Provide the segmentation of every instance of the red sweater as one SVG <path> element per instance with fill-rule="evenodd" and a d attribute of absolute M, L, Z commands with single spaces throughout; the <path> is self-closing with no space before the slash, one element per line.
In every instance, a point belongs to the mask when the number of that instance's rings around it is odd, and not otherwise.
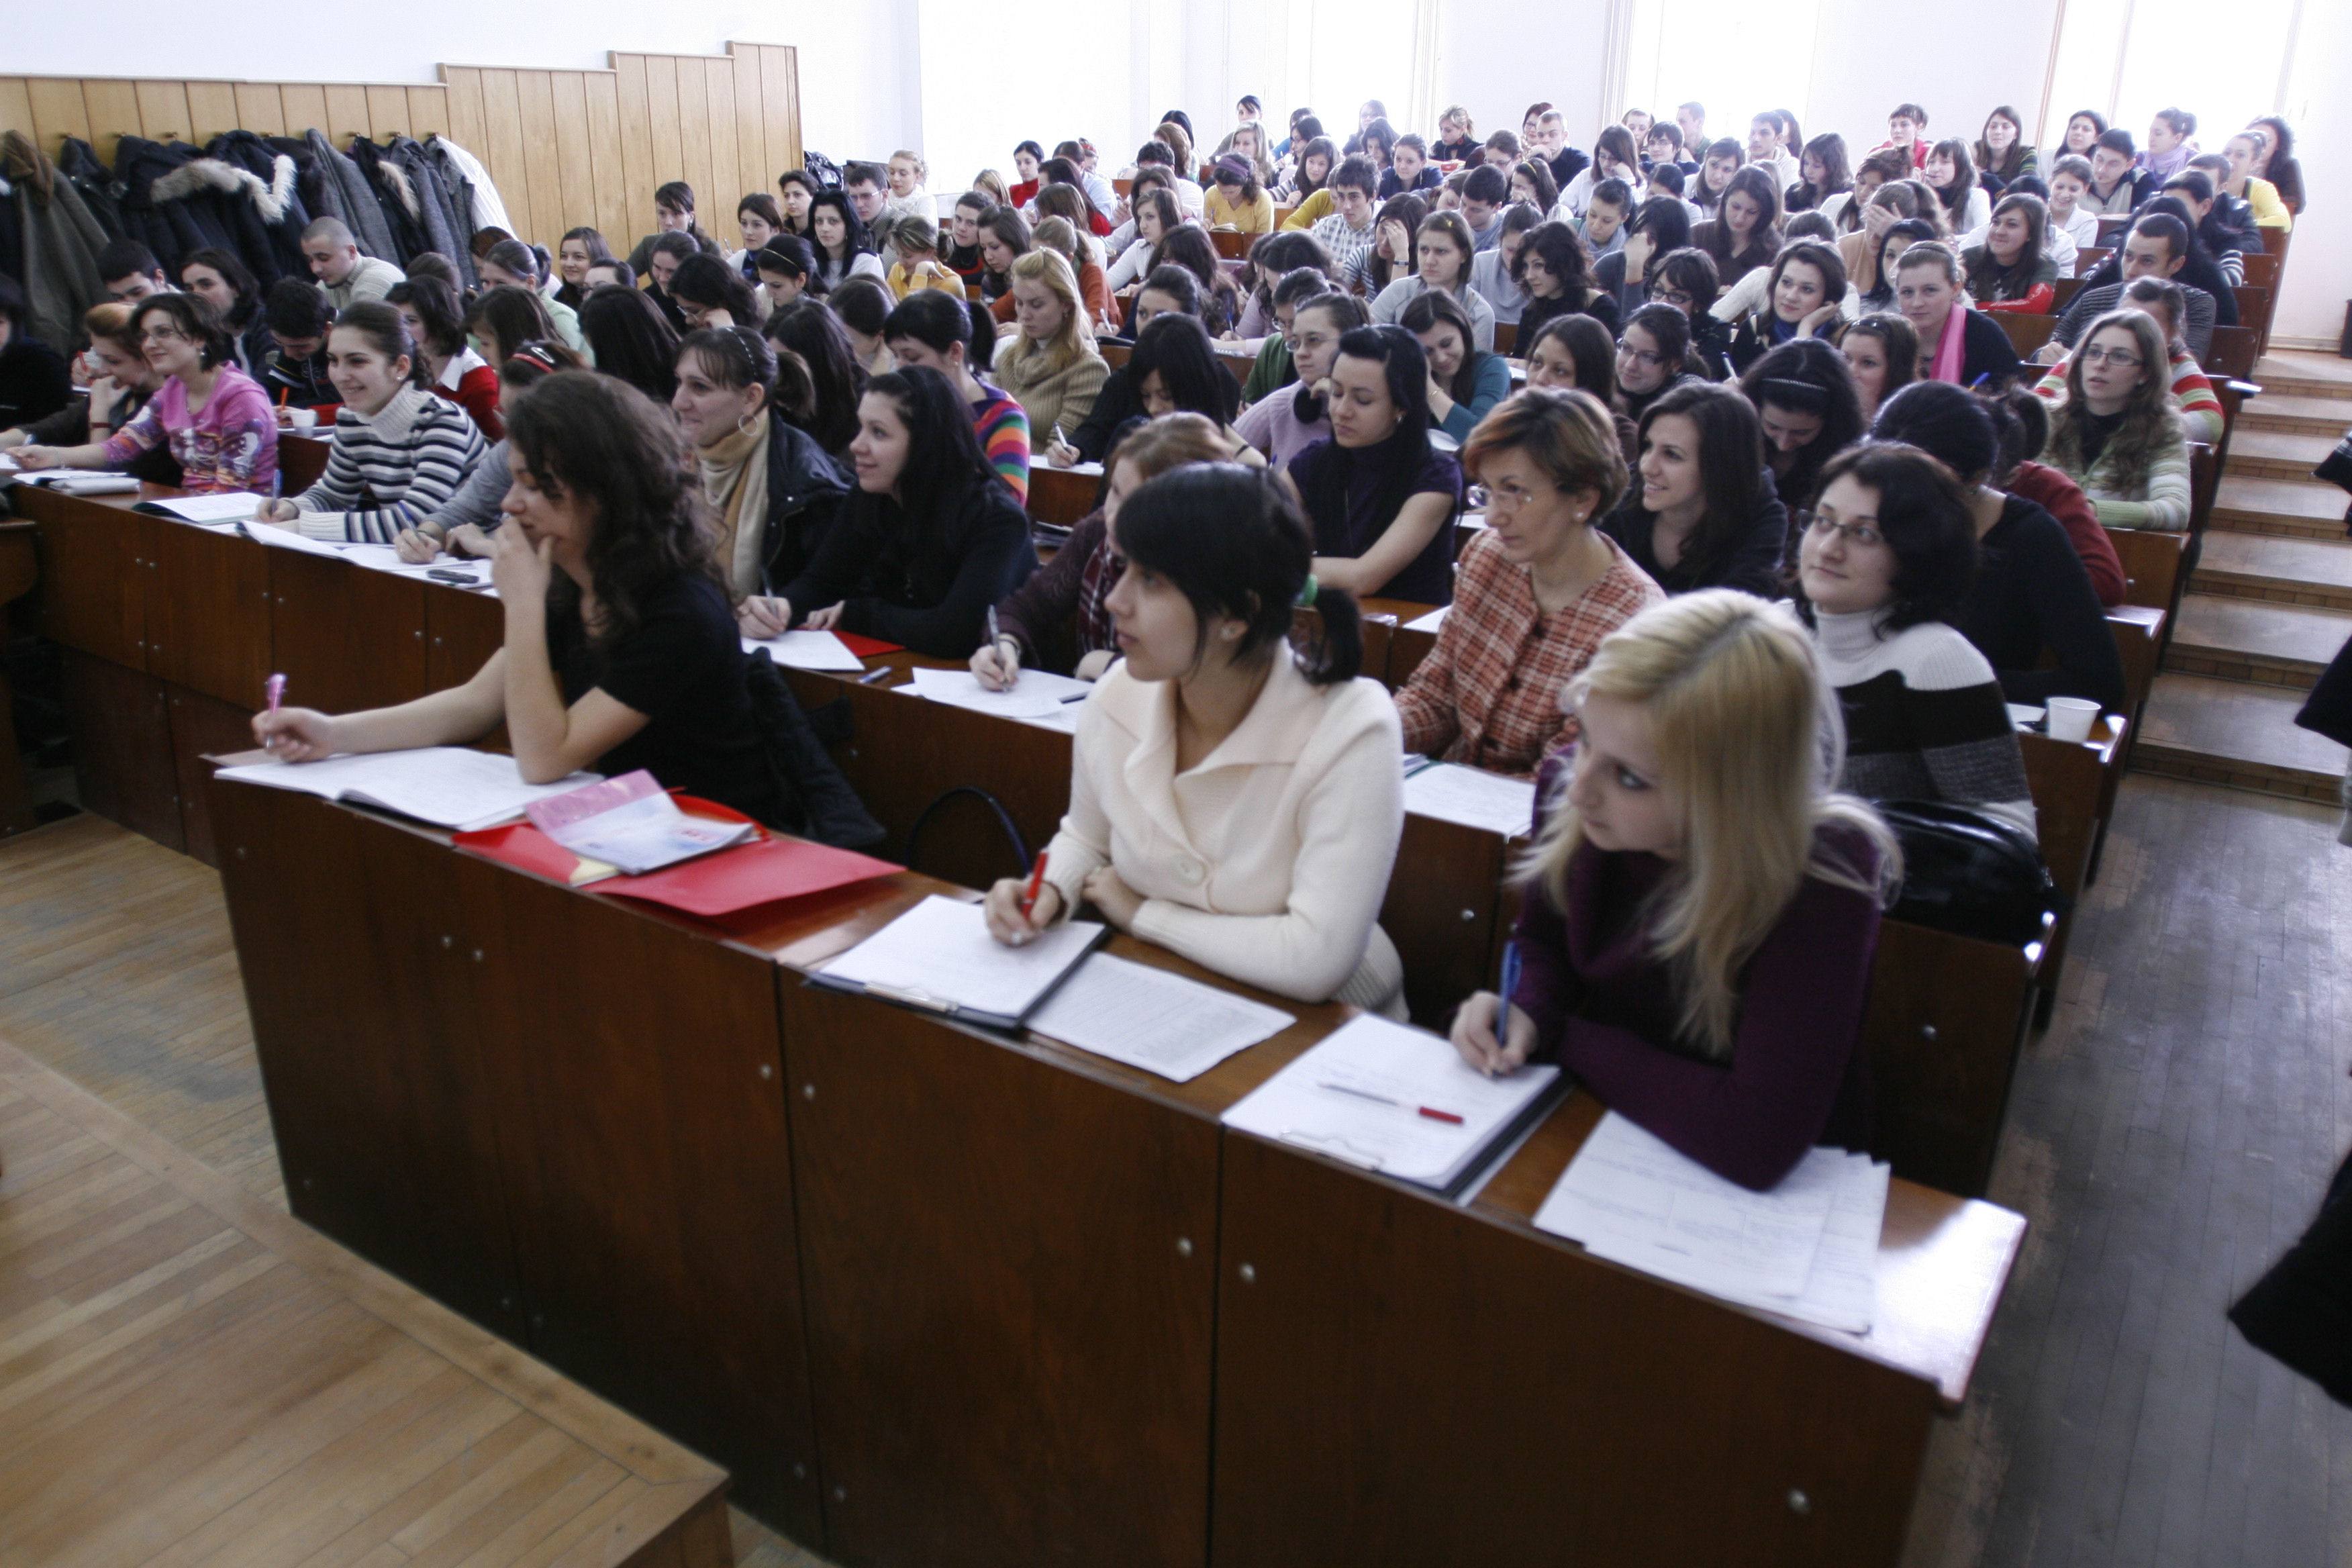
<path fill-rule="evenodd" d="M 2094 506 L 2074 479 L 2062 471 L 2039 462 L 2021 462 L 2004 488 L 2008 493 L 2040 504 L 2059 521 L 2084 563 L 2103 608 L 2113 608 L 2126 602 L 2127 584 L 2120 560 L 2105 528 L 2098 522 Z"/>
<path fill-rule="evenodd" d="M 496 371 L 485 363 L 478 363 L 463 373 L 455 389 L 436 384 L 434 389 L 438 395 L 464 408 L 490 442 L 503 440 L 503 425 L 499 408 L 499 384 Z"/>

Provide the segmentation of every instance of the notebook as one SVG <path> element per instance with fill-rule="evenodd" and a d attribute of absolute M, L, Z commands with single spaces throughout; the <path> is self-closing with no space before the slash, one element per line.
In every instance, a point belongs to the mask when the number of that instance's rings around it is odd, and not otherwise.
<path fill-rule="evenodd" d="M 815 671 L 856 671 L 862 668 L 862 661 L 835 632 L 803 630 L 788 631 L 770 638 L 741 637 L 742 649 L 748 655 L 759 649 L 767 649 L 773 663 L 779 667 Z"/>
<path fill-rule="evenodd" d="M 548 784 L 525 784 L 512 756 L 463 748 L 432 747 L 338 756 L 312 763 L 271 762 L 222 768 L 217 776 L 374 806 L 428 824 L 466 831 L 482 828 L 520 816 L 532 802 L 561 795 L 597 780 L 598 774 L 582 772 Z"/>
<path fill-rule="evenodd" d="M 1416 815 L 1453 822 L 1512 837 L 1522 837 L 1530 832 L 1537 788 L 1531 780 L 1514 779 L 1458 764 L 1436 763 L 1408 769 L 1403 794 L 1404 808 Z"/>
<path fill-rule="evenodd" d="M 551 838 L 583 859 L 602 862 L 630 877 L 637 877 L 743 842 L 759 831 L 751 821 L 724 823 L 686 815 L 647 770 L 641 769 L 531 803 L 525 810 L 531 822 Z"/>
<path fill-rule="evenodd" d="M 1452 1195 L 1474 1179 L 1491 1157 L 1549 1109 L 1567 1087 L 1557 1066 L 1528 1066 L 1507 1077 L 1487 1078 L 1464 1062 L 1448 1039 L 1372 1015 L 1361 1015 L 1331 1034 L 1223 1114 L 1225 1125 L 1321 1153 Z"/>
<path fill-rule="evenodd" d="M 201 523 L 247 520 L 255 516 L 257 509 L 270 498 L 253 492 L 227 492 L 143 500 L 131 508 L 134 511 L 168 517 L 183 521 Z"/>
<path fill-rule="evenodd" d="M 1181 1082 L 1189 1081 L 1229 1057 L 1273 1037 L 1297 1021 L 1293 1015 L 1160 968 L 1097 952 L 1027 1020 L 1031 1030 L 1074 1047 Z"/>
<path fill-rule="evenodd" d="M 996 1028 L 1017 1029 L 1108 933 L 1099 923 L 1073 921 L 1046 932 L 1026 947 L 1000 944 L 988 931 L 982 906 L 932 894 L 890 924 L 839 956 L 812 978 L 816 984 L 873 995 Z"/>

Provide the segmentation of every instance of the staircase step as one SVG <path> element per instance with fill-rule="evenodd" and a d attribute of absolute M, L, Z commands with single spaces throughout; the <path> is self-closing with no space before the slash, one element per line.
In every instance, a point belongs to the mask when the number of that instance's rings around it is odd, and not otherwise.
<path fill-rule="evenodd" d="M 2151 691 L 2134 746 L 2132 766 L 2137 770 L 2220 784 L 2300 800 L 2336 802 L 2347 759 L 2346 748 L 2292 723 L 2304 694 L 2203 677 L 2168 673 L 2159 677 Z"/>
<path fill-rule="evenodd" d="M 2274 393 L 2267 388 L 2262 395 L 2247 399 L 2242 406 L 2238 423 L 2240 430 L 2261 429 L 2326 436 L 2332 439 L 2340 438 L 2352 425 L 2352 400 L 2342 396 L 2323 396 Z"/>
<path fill-rule="evenodd" d="M 2210 523 L 2214 529 L 2326 539 L 2346 537 L 2346 512 L 2352 500 L 2344 490 L 2317 481 L 2252 478 L 2231 475 L 2221 479 Z"/>
<path fill-rule="evenodd" d="M 2310 480 L 2312 471 L 2333 449 L 2336 439 L 2323 436 L 2275 430 L 2242 428 L 2231 437 L 2225 470 L 2226 476 Z M 2347 404 L 2347 414 L 2352 414 L 2352 404 Z"/>
<path fill-rule="evenodd" d="M 2352 542 L 2214 530 L 2205 535 L 2201 555 L 2190 584 L 2190 592 L 2352 612 Z"/>
<path fill-rule="evenodd" d="M 2323 609 L 2194 593 L 2182 598 L 2178 622 L 2164 661 L 2164 669 L 2306 691 L 2352 635 L 2352 616 Z"/>
<path fill-rule="evenodd" d="M 2275 351 L 2260 360 L 2251 379 L 2269 391 L 2295 395 L 2352 397 L 2352 361 L 2335 355 L 2305 351 Z"/>

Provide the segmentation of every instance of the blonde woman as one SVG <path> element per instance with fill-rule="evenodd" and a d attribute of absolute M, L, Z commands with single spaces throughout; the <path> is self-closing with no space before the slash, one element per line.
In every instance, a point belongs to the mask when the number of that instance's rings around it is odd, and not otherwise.
<path fill-rule="evenodd" d="M 1501 1027 L 1496 994 L 1478 992 L 1457 1012 L 1452 1037 L 1464 1059 L 1485 1072 L 1507 1072 L 1536 1057 L 1572 1069 L 1601 1100 L 1714 1172 L 1753 1190 L 1772 1188 L 1816 1142 L 1859 1148 L 1868 1131 L 1868 1081 L 1858 1047 L 1882 903 L 1899 880 L 1900 850 L 1865 802 L 1833 792 L 1839 719 L 1811 640 L 1791 613 L 1736 591 L 1709 589 L 1647 608 L 1606 640 L 1564 696 L 1582 724 L 1578 748 L 1546 763 L 1516 943 L 1523 968 Z"/>
<path fill-rule="evenodd" d="M 2043 460 L 2075 480 L 2093 503 L 2101 525 L 2177 532 L 2189 527 L 2191 496 L 2189 462 L 2184 433 L 2168 395 L 2172 365 L 2162 329 L 2145 311 L 2114 311 L 2095 321 L 2067 370 L 2067 399 L 2052 413 Z"/>
<path fill-rule="evenodd" d="M 1059 251 L 1041 247 L 1017 258 L 1011 270 L 1016 333 L 997 350 L 992 368 L 999 385 L 1021 403 L 1029 421 L 1033 453 L 1043 454 L 1058 435 L 1064 440 L 1091 412 L 1108 369 L 1097 348 L 1069 263 Z"/>

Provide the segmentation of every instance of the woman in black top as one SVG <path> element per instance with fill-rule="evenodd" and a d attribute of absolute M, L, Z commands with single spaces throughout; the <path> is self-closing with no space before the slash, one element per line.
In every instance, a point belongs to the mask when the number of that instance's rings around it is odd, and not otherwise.
<path fill-rule="evenodd" d="M 796 355 L 806 369 L 814 391 L 806 417 L 795 416 L 794 421 L 836 459 L 845 459 L 857 428 L 857 408 L 869 376 L 856 362 L 854 347 L 842 322 L 824 303 L 806 299 L 770 314 L 763 333 L 777 349 Z"/>
<path fill-rule="evenodd" d="M 1777 494 L 1791 513 L 1811 505 L 1823 466 L 1839 451 L 1862 437 L 1867 428 L 1853 372 L 1844 355 L 1823 338 L 1804 338 L 1782 344 L 1753 362 L 1738 386 L 1757 410 Z"/>
<path fill-rule="evenodd" d="M 1327 404 L 1333 434 L 1295 454 L 1286 469 L 1315 536 L 1315 574 L 1319 583 L 1363 596 L 1380 595 L 1417 604 L 1445 605 L 1452 601 L 1453 523 L 1461 500 L 1461 474 L 1455 459 L 1430 445 L 1427 358 L 1417 337 L 1399 325 L 1351 329 L 1340 341 L 1328 383 Z"/>
<path fill-rule="evenodd" d="M 256 715 L 254 733 L 283 760 L 298 763 L 339 753 L 470 743 L 506 725 L 520 773 L 528 783 L 551 783 L 584 768 L 612 775 L 645 768 L 659 782 L 777 824 L 789 811 L 754 710 L 741 639 L 712 544 L 707 511 L 674 419 L 624 381 L 576 370 L 540 381 L 508 411 L 509 487 L 492 562 L 505 621 L 505 644 L 467 683 L 399 706 L 339 716 L 297 708 Z"/>
<path fill-rule="evenodd" d="M 1779 597 L 1787 512 L 1769 481 L 1757 414 L 1747 399 L 1733 388 L 1695 380 L 1675 386 L 1650 406 L 1639 425 L 1643 454 L 1636 468 L 1637 482 L 1601 526 L 1646 573 L 1671 595 L 1719 586 L 1738 589 L 1766 597 Z"/>
<path fill-rule="evenodd" d="M 1653 196 L 1642 203 L 1626 221 L 1623 245 L 1593 263 L 1594 285 L 1609 292 L 1617 303 L 1622 321 L 1649 300 L 1648 286 L 1665 257 L 1688 246 L 1691 223 L 1688 205 L 1678 197 Z"/>
<path fill-rule="evenodd" d="M 876 376 L 859 404 L 857 433 L 848 448 L 857 484 L 809 568 L 777 594 L 785 626 L 842 630 L 888 640 L 936 657 L 962 658 L 984 641 L 984 612 L 1025 581 L 1037 563 L 1026 517 L 981 451 L 969 407 L 944 375 L 923 366 Z"/>
<path fill-rule="evenodd" d="M 1750 270 L 1770 266 L 1781 245 L 1781 194 L 1776 179 L 1759 164 L 1739 168 L 1726 187 L 1714 217 L 1694 226 L 1690 245 L 1706 253 L 1716 264 L 1719 286 L 1729 287 Z"/>
<path fill-rule="evenodd" d="M 1085 462 L 1103 462 L 1128 421 L 1181 412 L 1198 414 L 1211 420 L 1232 442 L 1241 445 L 1229 429 L 1239 409 L 1239 385 L 1220 362 L 1204 327 L 1196 315 L 1171 311 L 1155 314 L 1139 331 L 1127 364 L 1111 371 L 1104 380 L 1092 411 L 1071 435 L 1071 442 Z"/>
<path fill-rule="evenodd" d="M 1585 244 L 1567 224 L 1549 221 L 1528 232 L 1512 270 L 1514 279 L 1529 297 L 1521 310 L 1517 332 L 1528 339 L 1553 316 L 1572 313 L 1591 314 L 1613 333 L 1619 321 L 1617 299 L 1596 284 Z"/>
<path fill-rule="evenodd" d="M 1922 381 L 1900 389 L 1880 410 L 1870 433 L 1874 440 L 1904 442 L 1926 451 L 1958 476 L 1975 518 L 1979 562 L 1957 626 L 1994 668 L 2005 698 L 2020 704 L 2044 704 L 2052 695 L 2095 700 L 2109 712 L 2123 710 L 2126 681 L 2113 635 L 2088 574 L 2061 524 L 2042 506 L 1994 489 L 1994 478 L 2010 470 L 2022 434 L 2017 416 L 1998 401 L 1989 403 L 1951 384 Z M 2045 648 L 2056 658 L 2056 668 L 2040 668 Z"/>

